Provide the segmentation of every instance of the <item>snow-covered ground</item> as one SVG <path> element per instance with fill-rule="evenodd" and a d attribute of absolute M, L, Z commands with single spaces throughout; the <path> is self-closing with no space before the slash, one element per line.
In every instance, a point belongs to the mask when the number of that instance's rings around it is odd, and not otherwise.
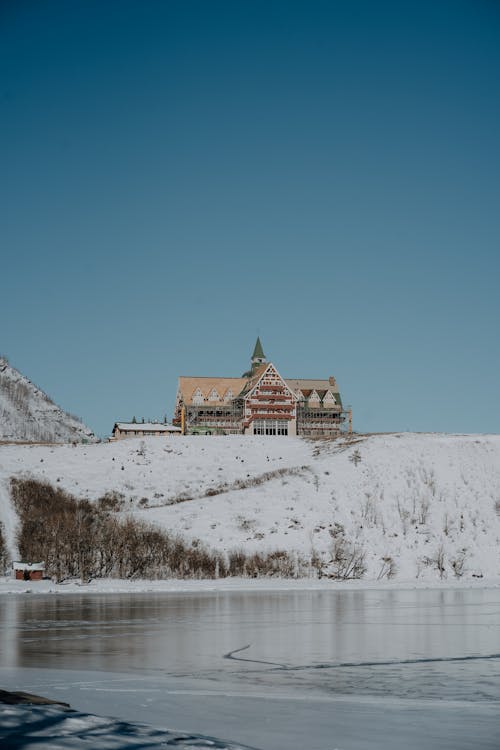
<path fill-rule="evenodd" d="M 59 584 L 50 580 L 31 582 L 18 581 L 10 575 L 0 577 L 0 594 L 24 594 L 37 595 L 56 594 L 60 595 L 83 594 L 130 594 L 191 593 L 262 592 L 318 591 L 414 590 L 457 589 L 463 590 L 475 588 L 479 585 L 484 589 L 500 589 L 500 576 L 487 578 L 479 584 L 475 579 L 433 580 L 370 580 L 364 579 L 340 581 L 327 578 L 308 578 L 288 579 L 272 577 L 260 578 L 249 578 L 235 577 L 214 579 L 189 579 L 135 580 L 105 578 L 92 580 L 88 583 L 83 584 L 78 580 L 66 580 Z"/>
<path fill-rule="evenodd" d="M 309 557 L 314 551 L 329 560 L 339 539 L 365 553 L 366 580 L 385 580 L 391 568 L 396 581 L 483 581 L 500 577 L 500 435 L 404 434 L 361 436 L 349 440 L 312 442 L 297 438 L 238 437 L 191 437 L 130 439 L 114 443 L 82 446 L 0 446 L 0 515 L 11 551 L 15 555 L 15 524 L 7 487 L 12 476 L 28 476 L 49 482 L 76 495 L 95 500 L 107 493 L 123 495 L 123 511 L 193 540 L 198 539 L 217 550 L 269 551 L 282 548 Z"/>

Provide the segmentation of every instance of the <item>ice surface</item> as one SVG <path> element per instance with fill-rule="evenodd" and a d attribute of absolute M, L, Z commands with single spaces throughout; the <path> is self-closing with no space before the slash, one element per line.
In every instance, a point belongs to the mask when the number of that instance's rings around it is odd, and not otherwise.
<path fill-rule="evenodd" d="M 174 747 L 183 750 L 194 747 L 209 750 L 245 750 L 243 745 L 194 734 L 180 733 L 131 722 L 84 713 L 64 710 L 57 707 L 40 707 L 10 706 L 2 708 L 0 719 L 0 740 L 4 749 L 14 750 L 80 750 L 85 747 L 96 747 L 100 750 L 135 749 Z"/>
<path fill-rule="evenodd" d="M 500 733 L 500 589 L 469 589 L 228 592 L 90 596 L 4 597 L 0 611 L 1 680 L 7 689 L 23 690 L 67 702 L 83 713 L 112 716 L 131 723 L 141 722 L 173 731 L 228 738 L 235 742 L 269 750 L 345 750 L 371 748 L 434 748 L 498 750 Z"/>

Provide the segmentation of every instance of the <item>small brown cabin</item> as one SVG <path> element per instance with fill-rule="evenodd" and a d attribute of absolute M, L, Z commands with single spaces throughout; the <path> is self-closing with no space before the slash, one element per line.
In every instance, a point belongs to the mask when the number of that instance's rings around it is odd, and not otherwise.
<path fill-rule="evenodd" d="M 13 564 L 13 568 L 16 580 L 33 581 L 42 580 L 45 569 L 45 565 L 43 562 L 35 563 L 31 563 L 16 561 Z"/>

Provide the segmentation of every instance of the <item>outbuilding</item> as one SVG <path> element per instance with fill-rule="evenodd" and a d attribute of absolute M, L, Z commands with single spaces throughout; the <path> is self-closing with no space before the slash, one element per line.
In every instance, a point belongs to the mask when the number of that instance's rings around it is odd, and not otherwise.
<path fill-rule="evenodd" d="M 33 581 L 42 580 L 45 569 L 45 562 L 32 563 L 19 561 L 14 561 L 12 564 L 16 580 Z"/>
<path fill-rule="evenodd" d="M 181 428 L 167 423 L 147 422 L 118 422 L 114 424 L 111 440 L 117 440 L 129 437 L 146 437 L 150 436 L 159 437 L 167 437 L 171 435 L 177 435 L 182 433 Z"/>

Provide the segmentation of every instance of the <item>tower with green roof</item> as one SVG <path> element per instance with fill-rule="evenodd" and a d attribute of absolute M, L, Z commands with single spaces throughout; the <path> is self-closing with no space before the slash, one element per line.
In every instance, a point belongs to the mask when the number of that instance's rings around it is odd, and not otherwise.
<path fill-rule="evenodd" d="M 252 377 L 258 367 L 262 364 L 268 363 L 259 337 L 257 337 L 253 353 L 251 359 L 251 369 L 243 374 L 243 377 Z"/>
<path fill-rule="evenodd" d="M 254 368 L 266 362 L 266 359 L 259 336 L 256 341 L 256 342 L 251 360 L 253 369 Z"/>

